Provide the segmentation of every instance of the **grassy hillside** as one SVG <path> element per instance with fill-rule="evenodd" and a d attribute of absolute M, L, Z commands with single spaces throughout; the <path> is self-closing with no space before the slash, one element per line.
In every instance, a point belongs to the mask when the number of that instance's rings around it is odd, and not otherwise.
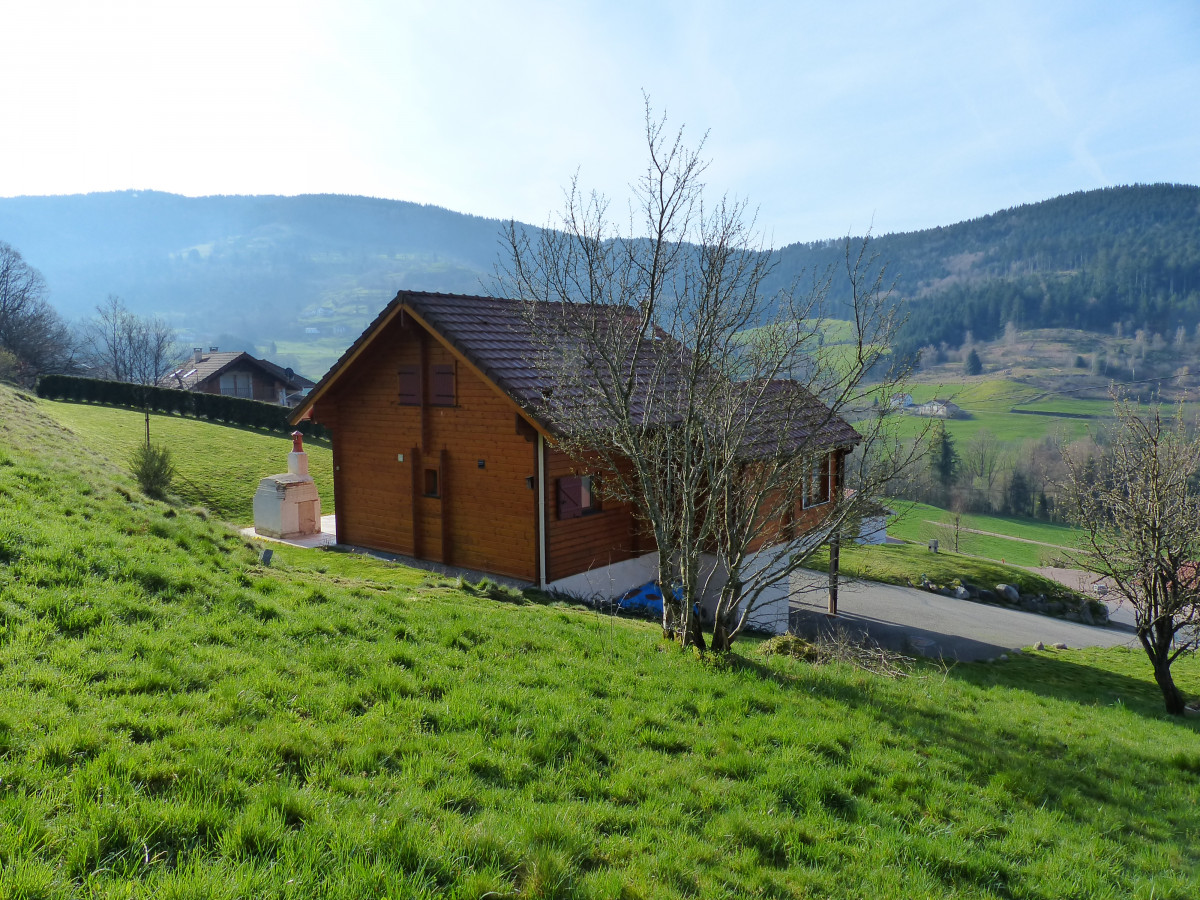
<path fill-rule="evenodd" d="M 1070 549 L 1079 546 L 1080 533 L 1070 526 L 1019 518 L 966 513 L 961 516 L 959 531 L 959 552 L 1021 566 L 1041 566 L 1049 558 L 1064 559 Z M 954 549 L 954 512 L 925 504 L 898 500 L 889 504 L 898 515 L 889 522 L 888 535 L 906 540 L 926 543 L 931 539 L 938 539 L 942 550 Z"/>
<path fill-rule="evenodd" d="M 1200 724 L 1166 719 L 1144 660 L 1133 652 L 1041 652 L 995 666 L 917 667 L 902 680 L 760 654 L 746 641 L 733 663 L 704 662 L 657 643 L 653 626 L 537 603 L 495 590 L 472 591 L 366 557 L 285 549 L 264 569 L 254 549 L 217 523 L 137 495 L 126 475 L 57 422 L 58 409 L 0 387 L 0 896 L 17 898 L 710 897 L 1193 897 L 1200 861 Z M 1185 691 L 1200 692 L 1200 665 L 1190 658 L 1176 665 Z"/>
<path fill-rule="evenodd" d="M 253 524 L 253 497 L 261 478 L 287 470 L 287 457 L 292 445 L 287 436 L 235 426 L 228 426 L 175 416 L 151 414 L 151 441 L 170 447 L 178 471 L 173 490 L 186 504 L 203 506 L 219 518 L 244 526 Z M 41 410 L 79 436 L 80 442 L 122 465 L 136 446 L 145 440 L 145 421 L 142 412 L 76 403 L 39 401 Z M 329 442 L 309 439 L 305 443 L 310 470 L 319 490 L 323 513 L 333 513 L 332 455 Z"/>

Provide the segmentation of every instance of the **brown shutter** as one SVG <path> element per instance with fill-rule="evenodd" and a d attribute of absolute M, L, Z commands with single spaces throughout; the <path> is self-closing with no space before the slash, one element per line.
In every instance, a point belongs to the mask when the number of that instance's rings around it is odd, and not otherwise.
<path fill-rule="evenodd" d="M 581 491 L 581 479 L 577 476 L 569 476 L 557 479 L 558 505 L 558 516 L 559 520 L 575 518 L 582 516 Z"/>
<path fill-rule="evenodd" d="M 399 382 L 399 396 L 398 401 L 400 405 L 413 405 L 418 406 L 422 405 L 422 387 L 420 366 L 414 365 L 401 365 L 398 370 Z"/>
<path fill-rule="evenodd" d="M 431 392 L 431 405 L 440 406 L 456 406 L 455 364 L 441 365 L 432 366 Z"/>

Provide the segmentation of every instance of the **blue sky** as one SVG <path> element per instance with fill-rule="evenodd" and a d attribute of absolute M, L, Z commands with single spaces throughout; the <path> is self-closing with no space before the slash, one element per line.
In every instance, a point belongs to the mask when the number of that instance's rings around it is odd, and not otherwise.
<path fill-rule="evenodd" d="M 337 192 L 425 202 L 482 215 L 542 223 L 561 206 L 562 187 L 574 174 L 620 203 L 642 167 L 642 91 L 696 140 L 707 131 L 710 190 L 749 199 L 771 244 L 828 238 L 873 227 L 876 234 L 945 224 L 1077 190 L 1138 182 L 1200 183 L 1200 3 L 1186 2 L 795 2 L 438 2 L 210 0 L 202 4 L 136 0 L 38 0 L 7 10 L 0 48 L 5 134 L 0 137 L 0 197 L 138 188 L 189 194 Z"/>

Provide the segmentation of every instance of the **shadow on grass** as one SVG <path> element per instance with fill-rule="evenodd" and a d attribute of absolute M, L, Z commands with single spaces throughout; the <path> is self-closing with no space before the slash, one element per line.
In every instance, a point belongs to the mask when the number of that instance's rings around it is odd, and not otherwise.
<path fill-rule="evenodd" d="M 996 686 L 1025 691 L 1044 697 L 1086 705 L 1120 707 L 1150 718 L 1167 720 L 1200 732 L 1200 718 L 1169 716 L 1165 711 L 1162 693 L 1153 679 L 1150 663 L 1140 648 L 1130 649 L 1118 648 L 1106 652 L 1128 653 L 1133 665 L 1144 665 L 1144 677 L 1115 672 L 1075 659 L 1068 655 L 1077 651 L 1050 651 L 1027 653 L 1000 665 L 954 667 L 950 677 L 981 687 Z M 1195 699 L 1196 691 L 1187 689 L 1193 685 L 1184 683 L 1179 686 L 1190 699 Z"/>
<path fill-rule="evenodd" d="M 924 747 L 923 756 L 937 760 L 935 767 L 950 768 L 965 791 L 986 793 L 1002 810 L 1050 810 L 1086 834 L 1097 827 L 1097 814 L 1110 826 L 1103 838 L 1125 862 L 1130 883 L 1159 874 L 1146 868 L 1160 863 L 1144 856 L 1145 847 L 1156 846 L 1179 855 L 1175 864 L 1186 871 L 1200 865 L 1200 846 L 1188 840 L 1178 823 L 1192 820 L 1195 798 L 1200 795 L 1200 752 L 1186 735 L 1173 752 L 1162 741 L 1164 727 L 1179 726 L 1194 732 L 1200 728 L 1197 719 L 1170 719 L 1154 704 L 1153 687 L 1128 676 L 1096 670 L 1057 658 L 1034 658 L 1032 667 L 1013 666 L 994 678 L 992 666 L 958 666 L 947 677 L 986 685 L 997 682 L 1018 690 L 1039 691 L 1038 679 L 1051 676 L 1062 685 L 1040 688 L 1048 696 L 1079 703 L 1104 702 L 1110 691 L 1124 691 L 1122 705 L 1146 717 L 1124 732 L 1121 748 L 1102 756 L 1077 748 L 1074 736 L 1079 730 L 1089 733 L 1104 721 L 1064 715 L 1063 711 L 1008 699 L 994 711 L 987 696 L 934 691 L 925 697 L 899 687 L 891 697 L 886 690 L 857 690 L 842 680 L 809 681 L 802 690 L 870 717 L 887 740 Z M 865 784 L 866 799 L 910 806 L 915 817 L 946 802 L 935 793 L 943 789 L 936 781 L 906 778 Z M 987 879 L 977 883 L 970 871 L 933 865 L 932 871 L 954 890 L 966 885 L 995 888 Z M 1173 798 L 1158 805 L 1146 801 L 1153 796 Z M 1052 833 L 1036 839 L 1053 842 Z M 857 804 L 847 807 L 852 818 Z"/>

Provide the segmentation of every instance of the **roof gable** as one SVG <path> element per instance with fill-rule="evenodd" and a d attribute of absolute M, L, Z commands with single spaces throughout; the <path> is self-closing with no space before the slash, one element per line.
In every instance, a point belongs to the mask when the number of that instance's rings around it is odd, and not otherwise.
<path fill-rule="evenodd" d="M 542 413 L 548 393 L 557 387 L 534 365 L 539 353 L 524 321 L 522 301 L 506 298 L 400 291 L 319 382 L 293 414 L 293 423 L 307 416 L 312 407 L 337 383 L 387 327 L 400 316 L 409 315 L 469 366 L 488 384 L 515 405 L 520 415 L 545 434 L 552 435 L 555 429 Z M 842 445 L 858 443 L 859 436 L 852 427 L 802 387 L 792 382 L 792 389 L 802 391 L 808 399 L 795 423 L 792 441 L 799 445 L 815 438 L 820 445 Z M 749 438 L 761 453 L 770 445 L 777 452 L 782 442 L 777 432 L 770 441 L 760 435 Z M 664 335 L 661 340 L 647 341 L 648 353 L 660 353 L 663 346 L 681 347 Z M 784 390 L 782 383 L 773 383 L 773 389 Z"/>

